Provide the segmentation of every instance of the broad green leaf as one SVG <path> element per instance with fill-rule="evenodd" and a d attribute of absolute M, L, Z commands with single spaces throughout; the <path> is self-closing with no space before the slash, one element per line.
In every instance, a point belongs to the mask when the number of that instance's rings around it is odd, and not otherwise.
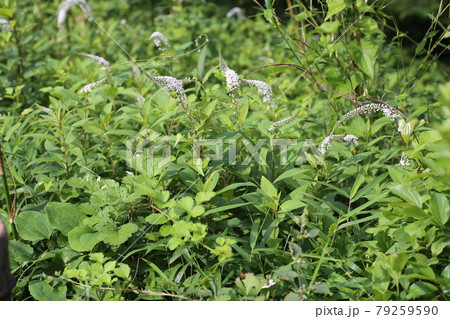
<path fill-rule="evenodd" d="M 340 25 L 340 22 L 338 21 L 334 21 L 332 22 L 325 22 L 320 25 L 316 30 L 317 32 L 328 33 L 335 33 L 338 29 Z"/>
<path fill-rule="evenodd" d="M 15 223 L 19 234 L 22 239 L 28 240 L 32 241 L 41 240 L 45 238 L 49 238 L 52 232 L 52 228 L 49 222 L 47 215 L 42 213 L 30 211 L 25 211 L 18 214 L 18 215 L 15 219 Z"/>
<path fill-rule="evenodd" d="M 345 0 L 326 0 L 328 8 L 327 14 L 325 18 L 325 20 L 327 20 L 334 15 L 338 13 L 346 8 L 346 5 Z"/>
<path fill-rule="evenodd" d="M 170 250 L 174 250 L 175 249 L 184 242 L 184 240 L 178 237 L 171 237 L 168 242 L 168 246 Z"/>
<path fill-rule="evenodd" d="M 391 256 L 392 262 L 392 269 L 397 272 L 400 274 L 406 264 L 407 260 L 408 262 L 409 257 L 408 255 L 404 253 L 399 253 L 401 254 L 393 255 Z"/>
<path fill-rule="evenodd" d="M 311 286 L 311 290 L 318 293 L 326 294 L 330 294 L 331 292 L 327 284 L 323 283 L 316 283 Z"/>
<path fill-rule="evenodd" d="M 185 210 L 186 212 L 190 212 L 192 209 L 194 205 L 194 200 L 190 197 L 186 196 L 177 201 L 177 206 Z"/>
<path fill-rule="evenodd" d="M 36 259 L 33 255 L 34 251 L 33 247 L 20 241 L 14 240 L 10 240 L 9 243 L 9 248 L 10 250 L 12 255 L 16 261 L 23 261 L 28 262 L 35 261 Z"/>
<path fill-rule="evenodd" d="M 205 211 L 203 206 L 195 206 L 188 214 L 193 217 L 198 217 L 202 215 Z"/>
<path fill-rule="evenodd" d="M 305 203 L 302 202 L 298 200 L 287 200 L 281 204 L 280 209 L 281 212 L 289 212 L 295 209 L 306 206 Z"/>
<path fill-rule="evenodd" d="M 416 262 L 410 262 L 410 263 L 416 271 L 423 275 L 429 280 L 434 280 L 436 276 L 432 268 L 424 264 Z"/>
<path fill-rule="evenodd" d="M 105 234 L 98 232 L 94 232 L 90 227 L 86 226 L 78 226 L 69 232 L 68 235 L 69 244 L 72 249 L 76 251 L 91 251 L 94 246 L 105 238 Z"/>
<path fill-rule="evenodd" d="M 153 225 L 160 225 L 164 224 L 168 221 L 167 217 L 162 214 L 156 213 L 152 214 L 151 214 L 145 218 L 145 221 L 150 224 Z"/>
<path fill-rule="evenodd" d="M 29 289 L 30 293 L 36 300 L 41 301 L 65 301 L 66 297 L 67 287 L 63 285 L 56 290 L 47 283 L 43 281 L 32 281 L 29 285 Z"/>
<path fill-rule="evenodd" d="M 448 222 L 450 210 L 448 198 L 442 194 L 438 193 L 433 193 L 430 200 L 430 208 L 433 215 L 436 221 L 439 225 L 443 226 Z"/>
<path fill-rule="evenodd" d="M 405 217 L 411 217 L 416 219 L 420 219 L 429 218 L 429 216 L 425 211 L 420 208 L 416 206 L 406 206 L 402 211 Z"/>
<path fill-rule="evenodd" d="M 206 192 L 202 191 L 196 194 L 196 196 L 195 201 L 197 205 L 202 203 L 205 202 L 209 201 L 215 196 L 215 192 L 210 191 Z"/>
<path fill-rule="evenodd" d="M 8 8 L 0 8 L 0 15 L 7 16 L 5 17 L 12 18 L 14 14 L 14 11 Z"/>
<path fill-rule="evenodd" d="M 129 266 L 128 265 L 123 263 L 119 263 L 118 268 L 117 266 L 114 270 L 114 274 L 119 277 L 125 279 L 129 279 L 130 274 L 131 270 Z"/>
<path fill-rule="evenodd" d="M 393 193 L 407 202 L 411 204 L 415 205 L 420 208 L 422 207 L 422 199 L 419 193 L 413 188 L 407 185 L 406 185 L 401 184 L 390 187 L 391 192 Z"/>
<path fill-rule="evenodd" d="M 103 240 L 106 243 L 112 245 L 119 245 L 125 242 L 134 233 L 138 230 L 138 226 L 137 225 L 132 223 L 128 223 L 128 224 L 123 225 L 116 231 L 110 231 L 104 232 L 105 236 Z"/>
<path fill-rule="evenodd" d="M 86 216 L 76 205 L 68 203 L 51 202 L 47 204 L 45 209 L 51 226 L 59 231 L 63 234 L 67 236 L 70 231 L 76 227 L 81 225 L 83 220 Z"/>
<path fill-rule="evenodd" d="M 273 185 L 266 177 L 262 176 L 261 181 L 261 187 L 265 196 L 272 197 L 270 198 L 276 199 L 278 194 L 276 189 Z"/>

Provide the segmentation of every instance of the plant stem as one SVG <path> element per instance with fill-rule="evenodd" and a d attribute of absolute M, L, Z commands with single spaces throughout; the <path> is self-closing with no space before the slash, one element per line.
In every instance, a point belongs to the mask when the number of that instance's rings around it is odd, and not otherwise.
<path fill-rule="evenodd" d="M 0 145 L 0 175 L 2 178 L 3 185 L 8 214 L 9 214 L 11 218 L 12 211 L 12 207 L 10 195 L 8 185 L 6 174 L 4 167 L 3 156 L 1 144 Z M 12 221 L 10 218 L 11 225 L 12 227 L 13 239 L 17 239 L 17 233 L 15 227 L 13 218 Z"/>

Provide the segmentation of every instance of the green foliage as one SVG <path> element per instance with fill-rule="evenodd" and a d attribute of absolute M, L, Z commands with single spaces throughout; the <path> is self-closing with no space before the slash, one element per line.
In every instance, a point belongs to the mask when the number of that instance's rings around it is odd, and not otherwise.
<path fill-rule="evenodd" d="M 0 3 L 0 15 L 12 28 L 0 26 L 0 69 L 0 124 L 1 142 L 10 193 L 15 195 L 17 238 L 10 239 L 11 269 L 18 280 L 12 298 L 19 300 L 447 300 L 450 287 L 449 249 L 450 141 L 450 85 L 441 57 L 449 49 L 442 44 L 449 31 L 442 28 L 442 12 L 433 12 L 430 29 L 413 53 L 403 51 L 402 42 L 411 39 L 394 25 L 396 20 L 383 11 L 384 4 L 361 1 L 323 1 L 315 7 L 308 1 L 295 0 L 287 18 L 276 8 L 281 2 L 266 1 L 255 16 L 225 18 L 226 9 L 208 1 L 162 1 L 158 8 L 121 1 L 91 1 L 93 15 L 130 57 L 75 5 L 67 12 L 66 21 L 59 29 L 55 23 L 59 1 L 36 1 L 28 5 L 11 0 Z M 262 80 L 273 89 L 273 106 L 258 84 L 229 86 L 219 65 L 219 55 L 241 80 Z M 367 101 L 392 106 L 399 118 L 388 119 L 382 111 L 338 121 L 342 116 Z M 345 140 L 334 139 L 323 155 L 316 150 L 329 134 L 356 137 L 359 145 L 345 145 Z M 148 30 L 163 32 L 171 46 L 156 47 Z M 184 97 L 176 86 L 164 82 L 160 75 L 183 80 Z M 107 67 L 81 54 L 97 54 L 112 63 Z M 0 218 L 7 224 L 10 211 L 0 209 Z M 269 129 L 273 123 L 289 118 L 288 124 Z M 388 28 L 398 33 L 392 40 L 386 36 Z M 84 86 L 100 81 L 90 92 Z M 1 192 L 0 201 L 6 202 L 6 192 Z M 287 145 L 275 144 L 282 138 Z"/>

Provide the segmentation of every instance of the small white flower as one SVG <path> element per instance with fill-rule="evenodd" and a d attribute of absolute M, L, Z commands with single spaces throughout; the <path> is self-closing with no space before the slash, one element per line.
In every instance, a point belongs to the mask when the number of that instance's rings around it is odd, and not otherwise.
<path fill-rule="evenodd" d="M 262 288 L 262 289 L 266 289 L 271 287 L 275 285 L 277 283 L 271 279 L 270 278 L 268 284 L 264 285 Z"/>
<path fill-rule="evenodd" d="M 297 111 L 297 112 L 290 116 L 282 120 L 276 122 L 272 124 L 268 130 L 271 131 L 277 129 L 278 129 L 292 121 L 292 120 L 296 118 L 296 117 L 299 113 L 299 111 Z"/>
<path fill-rule="evenodd" d="M 236 72 L 228 67 L 225 61 L 221 55 L 219 55 L 219 67 L 221 71 L 224 75 L 226 79 L 226 83 L 229 90 L 232 91 L 232 95 L 234 95 L 242 83 L 242 81 Z"/>
<path fill-rule="evenodd" d="M 126 19 L 122 19 L 120 22 L 120 25 L 125 25 L 127 23 Z"/>
<path fill-rule="evenodd" d="M 227 18 L 231 18 L 235 16 L 239 19 L 241 20 L 245 20 L 246 18 L 241 8 L 237 7 L 235 7 L 233 8 L 227 12 L 226 16 Z"/>
<path fill-rule="evenodd" d="M 149 40 L 153 40 L 154 44 L 161 50 L 163 49 L 163 46 L 168 47 L 170 47 L 168 40 L 162 33 L 158 32 L 154 32 L 150 37 Z"/>
<path fill-rule="evenodd" d="M 59 5 L 58 10 L 57 22 L 58 28 L 62 27 L 65 21 L 67 13 L 72 6 L 76 4 L 80 6 L 82 10 L 86 12 L 88 15 L 92 15 L 92 11 L 89 5 L 86 1 L 86 0 L 65 0 Z M 91 18 L 88 19 L 91 20 Z"/>
<path fill-rule="evenodd" d="M 410 165 L 409 158 L 403 150 L 401 157 L 399 164 L 399 165 L 404 166 L 408 166 Z"/>
<path fill-rule="evenodd" d="M 344 141 L 348 143 L 352 143 L 357 146 L 359 145 L 358 140 L 358 138 L 353 135 L 346 135 L 343 139 Z"/>
<path fill-rule="evenodd" d="M 262 81 L 254 80 L 244 80 L 243 82 L 251 86 L 255 86 L 257 88 L 258 94 L 262 95 L 263 97 L 263 102 L 268 103 L 273 103 L 273 92 L 271 87 L 266 83 Z"/>
<path fill-rule="evenodd" d="M 145 98 L 137 92 L 135 90 L 134 93 L 138 102 L 141 104 L 143 104 L 145 102 Z"/>
<path fill-rule="evenodd" d="M 132 70 L 134 74 L 136 79 L 139 79 L 141 75 L 141 74 L 140 70 L 138 66 L 134 64 L 132 64 Z"/>
<path fill-rule="evenodd" d="M 85 86 L 83 88 L 80 92 L 83 93 L 88 93 L 92 92 L 92 90 L 100 85 L 104 82 L 105 82 L 107 78 L 104 78 L 96 82 L 88 84 Z"/>
<path fill-rule="evenodd" d="M 54 114 L 52 110 L 46 107 L 43 107 L 41 108 L 43 112 L 47 113 L 49 115 L 53 116 Z"/>
<path fill-rule="evenodd" d="M 101 65 L 106 66 L 104 67 L 108 67 L 110 66 L 110 62 L 106 61 L 104 58 L 94 55 L 82 53 L 80 54 L 86 57 L 95 61 Z"/>
<path fill-rule="evenodd" d="M 358 140 L 358 138 L 353 135 L 329 135 L 324 139 L 319 148 L 319 152 L 324 155 L 325 155 L 328 149 L 328 148 L 332 147 L 331 142 L 336 141 L 342 141 L 342 140 L 349 143 L 353 143 L 355 145 L 359 145 Z"/>
<path fill-rule="evenodd" d="M 8 20 L 4 19 L 0 19 L 0 27 L 2 31 L 3 32 L 7 32 L 12 30 L 12 28 Z"/>
<path fill-rule="evenodd" d="M 187 98 L 183 87 L 182 80 L 180 80 L 170 76 L 157 76 L 159 77 L 148 75 L 150 74 L 146 73 L 147 77 L 153 81 L 157 84 L 161 86 L 165 86 L 166 90 L 169 91 L 173 91 L 176 93 L 178 102 L 183 106 L 186 104 Z"/>

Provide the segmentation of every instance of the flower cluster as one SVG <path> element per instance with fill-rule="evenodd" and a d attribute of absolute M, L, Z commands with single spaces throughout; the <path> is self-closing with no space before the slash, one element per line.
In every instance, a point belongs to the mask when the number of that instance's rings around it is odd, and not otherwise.
<path fill-rule="evenodd" d="M 276 122 L 272 124 L 268 130 L 271 131 L 276 129 L 280 129 L 283 126 L 287 124 L 297 117 L 297 116 L 299 113 L 299 111 L 297 111 L 297 112 L 290 116 L 282 120 Z"/>
<path fill-rule="evenodd" d="M 137 92 L 135 90 L 134 93 L 138 102 L 141 104 L 143 104 L 145 102 L 145 98 Z"/>
<path fill-rule="evenodd" d="M 399 165 L 404 166 L 408 166 L 410 165 L 409 158 L 406 154 L 405 152 L 402 152 L 401 158 L 399 164 Z"/>
<path fill-rule="evenodd" d="M 221 55 L 219 57 L 219 67 L 226 79 L 226 84 L 229 90 L 233 92 L 237 91 L 241 85 L 242 81 L 236 72 L 228 67 L 225 61 Z"/>
<path fill-rule="evenodd" d="M 12 30 L 12 28 L 8 20 L 4 19 L 0 19 L 0 28 L 2 32 L 7 32 Z"/>
<path fill-rule="evenodd" d="M 377 112 L 383 112 L 383 115 L 387 117 L 392 121 L 400 117 L 400 114 L 393 108 L 384 104 L 380 103 L 371 103 L 369 104 L 365 104 L 348 112 L 341 117 L 336 124 L 336 127 L 343 122 L 348 120 L 356 116 L 361 115 L 366 115 Z"/>
<path fill-rule="evenodd" d="M 227 12 L 226 17 L 229 18 L 233 18 L 235 15 L 238 19 L 242 20 L 246 20 L 246 18 L 241 8 L 237 7 L 235 7 L 233 8 Z"/>
<path fill-rule="evenodd" d="M 158 85 L 166 87 L 167 92 L 168 91 L 172 91 L 176 93 L 177 99 L 180 105 L 184 107 L 186 103 L 187 99 L 183 86 L 182 81 L 170 76 L 153 76 L 147 73 L 146 72 L 147 77 Z"/>
<path fill-rule="evenodd" d="M 54 114 L 52 110 L 46 107 L 41 107 L 42 111 L 48 114 L 48 115 L 53 116 Z"/>
<path fill-rule="evenodd" d="M 352 143 L 355 145 L 359 145 L 358 142 L 358 138 L 353 135 L 329 135 L 324 139 L 319 148 L 319 152 L 324 155 L 331 146 L 331 142 L 336 141 L 344 141 L 348 143 Z"/>
<path fill-rule="evenodd" d="M 230 95 L 234 100 L 235 103 L 237 99 L 237 92 L 240 87 L 245 84 L 251 86 L 256 87 L 259 95 L 262 95 L 264 103 L 269 103 L 268 109 L 274 105 L 273 98 L 273 92 L 271 87 L 266 83 L 262 81 L 256 80 L 251 80 L 241 79 L 237 73 L 233 70 L 229 68 L 221 55 L 219 57 L 219 66 L 221 71 L 224 75 L 226 80 L 227 88 L 231 91 Z"/>
<path fill-rule="evenodd" d="M 104 82 L 105 82 L 107 78 L 106 77 L 96 82 L 88 84 L 85 86 L 83 88 L 80 92 L 83 93 L 88 93 L 92 92 L 92 90 L 100 85 Z"/>
<path fill-rule="evenodd" d="M 263 102 L 271 104 L 273 104 L 273 92 L 271 87 L 266 83 L 262 81 L 254 80 L 244 80 L 243 82 L 248 85 L 256 87 L 259 94 L 263 96 Z"/>
<path fill-rule="evenodd" d="M 85 56 L 86 57 L 95 61 L 101 65 L 102 65 L 107 68 L 110 66 L 110 62 L 106 61 L 104 58 L 94 55 L 82 53 L 81 55 Z"/>
<path fill-rule="evenodd" d="M 162 47 L 170 47 L 168 40 L 162 33 L 158 32 L 154 32 L 150 37 L 149 40 L 153 40 L 154 44 L 161 50 L 164 48 Z"/>
<path fill-rule="evenodd" d="M 89 5 L 86 0 L 76 0 L 78 1 L 72 0 L 64 0 L 59 6 L 58 15 L 57 20 L 58 28 L 62 27 L 65 21 L 67 13 L 72 6 L 76 4 L 78 4 L 82 9 L 84 11 L 89 15 L 91 15 L 92 11 Z"/>

